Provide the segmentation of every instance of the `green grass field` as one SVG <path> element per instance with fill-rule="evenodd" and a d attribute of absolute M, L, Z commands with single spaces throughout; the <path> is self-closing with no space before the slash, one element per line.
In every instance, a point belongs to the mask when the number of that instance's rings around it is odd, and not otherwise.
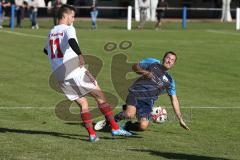
<path fill-rule="evenodd" d="M 87 142 L 87 133 L 79 122 L 67 122 L 57 118 L 54 111 L 56 104 L 65 99 L 64 95 L 56 92 L 49 87 L 48 80 L 51 73 L 50 66 L 47 58 L 42 52 L 46 37 L 51 26 L 52 20 L 40 19 L 40 30 L 29 30 L 30 23 L 25 19 L 24 28 L 12 30 L 6 28 L 0 31 L 0 156 L 0 160 L 65 159 L 105 160 L 110 159 L 118 160 L 161 159 L 195 159 L 199 160 L 240 159 L 239 149 L 240 145 L 240 116 L 239 82 L 240 58 L 240 33 L 234 30 L 235 23 L 199 22 L 189 22 L 186 30 L 181 30 L 181 23 L 173 22 L 164 24 L 162 30 L 154 31 L 152 22 L 147 25 L 145 30 L 139 30 L 125 31 L 125 21 L 102 21 L 98 23 L 98 30 L 89 30 L 90 22 L 86 20 L 78 20 L 75 26 L 82 51 L 86 54 L 93 55 L 103 61 L 103 65 L 97 79 L 103 90 L 119 97 L 119 105 L 123 103 L 117 93 L 111 80 L 111 67 L 117 64 L 112 64 L 112 58 L 121 53 L 125 54 L 129 63 L 138 61 L 143 58 L 148 57 L 161 58 L 165 51 L 173 50 L 178 54 L 178 60 L 175 67 L 170 72 L 176 80 L 178 97 L 184 114 L 191 131 L 187 132 L 180 127 L 175 119 L 168 96 L 161 96 L 155 105 L 166 105 L 170 120 L 163 124 L 152 124 L 146 132 L 141 132 L 130 138 L 113 138 L 109 132 L 98 132 L 101 141 L 94 143 Z M 117 49 L 111 52 L 104 51 L 104 45 L 108 42 L 114 42 L 118 44 L 124 40 L 132 41 L 132 47 L 126 50 Z M 78 113 L 78 109 L 73 107 L 72 112 Z M 114 85 L 122 85 L 117 80 Z M 134 23 L 134 28 L 138 25 Z M 98 117 L 95 121 L 102 118 Z"/>

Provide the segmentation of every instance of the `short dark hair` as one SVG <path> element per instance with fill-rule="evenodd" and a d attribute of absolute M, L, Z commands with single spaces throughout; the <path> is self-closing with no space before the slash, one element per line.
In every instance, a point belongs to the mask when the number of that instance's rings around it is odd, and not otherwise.
<path fill-rule="evenodd" d="M 169 54 L 174 55 L 176 59 L 175 58 L 175 63 L 177 61 L 177 57 L 176 53 L 172 51 L 169 51 L 165 53 L 163 58 L 162 61 L 164 62 L 165 57 Z"/>
<path fill-rule="evenodd" d="M 57 15 L 58 19 L 62 19 L 63 18 L 63 14 L 66 13 L 70 13 L 68 12 L 72 11 L 76 12 L 76 10 L 74 6 L 65 4 L 61 6 L 58 10 L 58 14 Z"/>

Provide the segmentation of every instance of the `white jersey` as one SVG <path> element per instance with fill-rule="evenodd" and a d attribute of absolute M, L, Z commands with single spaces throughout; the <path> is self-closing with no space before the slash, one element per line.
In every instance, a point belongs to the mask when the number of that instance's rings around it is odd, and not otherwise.
<path fill-rule="evenodd" d="M 38 0 L 31 0 L 29 1 L 28 2 L 28 6 L 31 7 L 33 12 L 37 12 L 38 10 L 39 4 Z"/>
<path fill-rule="evenodd" d="M 68 41 L 70 38 L 74 38 L 77 42 L 76 32 L 74 27 L 63 24 L 55 26 L 53 29 L 52 28 L 48 36 L 48 39 L 46 43 L 45 49 L 46 49 L 48 53 L 48 57 L 51 64 L 52 72 L 56 71 L 55 75 L 56 79 L 61 80 L 67 79 L 73 77 L 69 75 L 73 70 L 80 69 L 79 66 L 79 62 L 78 55 L 74 52 L 70 46 Z M 71 61 L 74 60 L 74 63 Z"/>

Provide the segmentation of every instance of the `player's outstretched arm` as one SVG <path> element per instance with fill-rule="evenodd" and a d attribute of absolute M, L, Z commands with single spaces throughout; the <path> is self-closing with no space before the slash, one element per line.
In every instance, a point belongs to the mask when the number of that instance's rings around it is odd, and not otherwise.
<path fill-rule="evenodd" d="M 142 75 L 147 78 L 151 79 L 153 76 L 154 75 L 150 72 L 146 70 L 141 68 L 139 64 L 140 63 L 135 63 L 134 65 L 133 63 L 132 70 L 138 74 Z"/>
<path fill-rule="evenodd" d="M 186 124 L 183 119 L 180 109 L 179 101 L 178 100 L 176 95 L 171 95 L 170 97 L 172 104 L 173 108 L 178 119 L 181 127 L 187 130 L 191 130 L 190 129 Z"/>
<path fill-rule="evenodd" d="M 85 63 L 84 58 L 82 54 L 80 54 L 79 57 L 80 67 L 84 66 Z"/>

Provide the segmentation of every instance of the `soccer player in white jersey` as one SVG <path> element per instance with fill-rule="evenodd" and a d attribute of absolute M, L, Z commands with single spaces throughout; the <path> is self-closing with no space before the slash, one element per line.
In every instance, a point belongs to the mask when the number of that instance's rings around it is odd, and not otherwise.
<path fill-rule="evenodd" d="M 88 107 L 88 101 L 86 95 L 94 97 L 98 104 L 99 109 L 103 113 L 110 125 L 112 129 L 112 136 L 129 136 L 132 134 L 119 127 L 113 117 L 112 109 L 111 105 L 107 103 L 104 93 L 103 93 L 95 80 L 84 66 L 84 59 L 81 51 L 78 44 L 75 28 L 73 26 L 74 19 L 75 13 L 75 7 L 68 5 L 62 5 L 58 12 L 58 16 L 59 24 L 55 26 L 51 30 L 48 37 L 44 51 L 48 56 L 54 76 L 59 84 L 60 87 L 66 96 L 69 100 L 74 101 L 80 106 L 81 110 L 81 117 L 86 128 L 89 134 L 89 141 L 94 142 L 99 140 L 97 135 L 93 128 L 91 117 Z"/>

